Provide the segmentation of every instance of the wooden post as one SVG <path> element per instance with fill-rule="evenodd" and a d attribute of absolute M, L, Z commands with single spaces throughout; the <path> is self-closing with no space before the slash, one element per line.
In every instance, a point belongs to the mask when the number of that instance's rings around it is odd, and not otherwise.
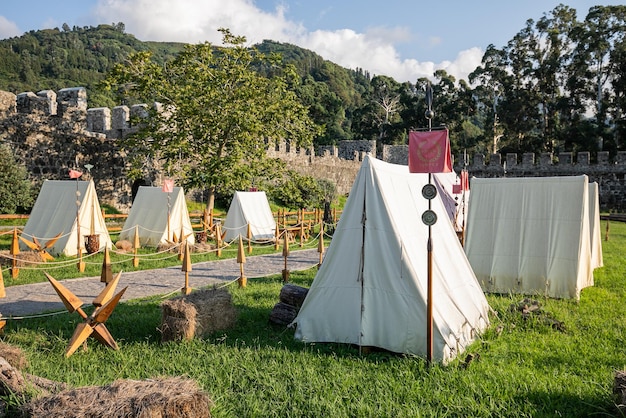
<path fill-rule="evenodd" d="M 219 223 L 215 225 L 216 248 L 216 255 L 217 257 L 221 257 L 222 253 L 221 230 L 220 224 Z"/>
<path fill-rule="evenodd" d="M 318 247 L 319 259 L 318 268 L 322 266 L 321 265 L 323 260 L 324 249 L 325 251 L 324 244 L 324 225 L 323 220 L 320 225 L 320 230 L 318 243 Z"/>
<path fill-rule="evenodd" d="M 277 221 L 275 229 L 275 237 L 274 246 L 276 252 L 279 248 L 280 244 L 279 245 L 280 234 L 279 225 Z"/>
<path fill-rule="evenodd" d="M 1 266 L 0 268 L 0 298 L 4 298 L 6 297 L 6 293 L 4 283 L 2 271 Z"/>
<path fill-rule="evenodd" d="M 237 262 L 240 266 L 240 276 L 238 282 L 240 288 L 245 288 L 247 285 L 247 279 L 244 273 L 244 264 L 246 263 L 246 259 L 244 250 L 243 245 L 243 240 L 241 235 L 239 235 L 239 241 L 237 258 Z"/>
<path fill-rule="evenodd" d="M 138 229 L 138 225 L 135 225 L 135 230 L 133 244 L 134 257 L 133 258 L 133 265 L 135 268 L 139 266 L 138 250 L 140 246 L 140 242 Z"/>
<path fill-rule="evenodd" d="M 185 274 L 185 284 L 181 291 L 184 296 L 190 294 L 192 289 L 189 286 L 189 272 L 192 271 L 192 266 L 189 248 L 188 242 L 185 240 L 184 249 L 184 254 L 182 262 L 182 270 Z"/>
<path fill-rule="evenodd" d="M 609 241 L 609 234 L 610 224 L 610 220 L 608 217 L 607 220 L 605 235 L 605 241 Z"/>
<path fill-rule="evenodd" d="M 247 225 L 247 236 L 248 250 L 248 254 L 251 254 L 252 252 L 252 240 L 251 225 L 249 222 Z"/>
<path fill-rule="evenodd" d="M 110 256 L 108 246 L 105 246 L 105 248 L 102 266 L 101 272 L 101 276 L 100 281 L 106 285 L 113 280 Z"/>
<path fill-rule="evenodd" d="M 17 266 L 17 256 L 19 253 L 19 240 L 17 232 L 17 228 L 14 228 L 13 235 L 10 252 L 12 259 L 11 278 L 16 279 L 19 273 L 19 269 Z"/>
<path fill-rule="evenodd" d="M 299 230 L 300 236 L 300 247 L 303 247 L 304 245 L 304 220 L 302 219 L 300 223 L 300 232 Z"/>
<path fill-rule="evenodd" d="M 284 258 L 284 269 L 282 270 L 282 274 L 283 282 L 286 282 L 285 283 L 289 281 L 289 271 L 287 267 L 287 258 L 289 254 L 288 232 L 285 229 L 284 237 L 284 241 L 282 254 Z"/>

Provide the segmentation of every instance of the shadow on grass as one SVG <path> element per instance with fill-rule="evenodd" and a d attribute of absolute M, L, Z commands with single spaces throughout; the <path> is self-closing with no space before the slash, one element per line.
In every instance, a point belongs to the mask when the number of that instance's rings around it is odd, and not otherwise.
<path fill-rule="evenodd" d="M 596 396 L 592 397 L 581 397 L 574 394 L 563 391 L 553 391 L 549 392 L 541 391 L 532 391 L 518 395 L 514 403 L 519 405 L 526 404 L 534 405 L 533 418 L 564 417 L 623 417 L 612 397 L 606 393 L 600 393 Z"/>

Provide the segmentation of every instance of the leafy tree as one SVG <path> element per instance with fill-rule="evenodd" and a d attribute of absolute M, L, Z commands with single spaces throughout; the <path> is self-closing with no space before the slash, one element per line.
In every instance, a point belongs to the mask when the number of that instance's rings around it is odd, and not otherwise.
<path fill-rule="evenodd" d="M 282 177 L 270 190 L 270 196 L 275 202 L 292 209 L 316 207 L 321 207 L 327 198 L 330 198 L 333 193 L 329 188 L 329 184 L 319 182 L 311 176 L 302 175 L 292 170 L 287 170 Z"/>
<path fill-rule="evenodd" d="M 261 54 L 253 48 L 245 48 L 246 37 L 233 36 L 228 29 L 222 29 L 224 48 L 216 48 L 208 43 L 189 45 L 173 60 L 162 66 L 150 60 L 151 54 L 146 52 L 131 55 L 125 65 L 117 65 L 107 78 L 107 87 L 127 86 L 135 97 L 142 100 L 159 102 L 161 107 L 150 107 L 148 117 L 141 120 L 138 131 L 126 141 L 126 148 L 141 160 L 147 157 L 160 159 L 167 173 L 177 175 L 186 187 L 207 189 L 208 193 L 208 209 L 213 207 L 216 189 L 229 190 L 247 188 L 257 179 L 271 176 L 274 162 L 266 157 L 266 141 L 287 140 L 294 146 L 308 146 L 319 130 L 309 117 L 307 108 L 299 102 L 293 91 L 288 90 L 289 80 L 297 76 L 292 66 L 282 65 L 277 56 Z M 254 66 L 274 67 L 274 77 L 264 77 L 254 70 Z"/>
<path fill-rule="evenodd" d="M 7 214 L 12 214 L 19 210 L 27 209 L 32 205 L 33 201 L 30 184 L 27 178 L 27 171 L 25 167 L 17 164 L 9 147 L 5 145 L 0 145 L 0 213 Z"/>

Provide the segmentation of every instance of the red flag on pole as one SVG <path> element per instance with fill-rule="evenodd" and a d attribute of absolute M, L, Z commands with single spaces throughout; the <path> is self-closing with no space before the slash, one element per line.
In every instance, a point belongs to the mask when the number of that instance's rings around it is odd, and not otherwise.
<path fill-rule="evenodd" d="M 174 184 L 174 180 L 172 179 L 165 179 L 163 180 L 162 191 L 167 193 L 171 193 L 173 192 Z"/>
<path fill-rule="evenodd" d="M 81 177 L 83 173 L 80 171 L 75 170 L 71 169 L 69 171 L 69 175 L 70 179 L 77 179 Z"/>
<path fill-rule="evenodd" d="M 448 137 L 448 129 L 443 130 L 429 131 L 409 131 L 409 171 L 412 173 L 446 173 L 452 171 L 450 144 Z"/>
<path fill-rule="evenodd" d="M 460 177 L 461 181 L 461 189 L 464 190 L 469 190 L 469 175 L 467 170 L 462 170 L 461 173 Z"/>

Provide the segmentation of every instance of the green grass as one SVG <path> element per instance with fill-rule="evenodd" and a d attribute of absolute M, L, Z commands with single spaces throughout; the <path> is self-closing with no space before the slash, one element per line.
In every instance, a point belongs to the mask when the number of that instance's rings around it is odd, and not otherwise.
<path fill-rule="evenodd" d="M 67 360 L 62 355 L 79 319 L 76 313 L 7 323 L 4 341 L 23 348 L 30 362 L 26 372 L 78 386 L 107 384 L 119 378 L 140 379 L 162 376 L 187 376 L 197 381 L 209 394 L 214 403 L 214 417 L 288 416 L 377 417 L 539 417 L 618 416 L 612 392 L 614 372 L 626 368 L 626 313 L 623 250 L 626 246 L 626 225 L 611 223 L 610 241 L 603 241 L 605 267 L 595 271 L 595 286 L 583 290 L 580 301 L 540 299 L 543 314 L 527 320 L 508 309 L 524 297 L 516 295 L 489 295 L 488 300 L 495 312 L 490 329 L 469 348 L 468 352 L 480 355 L 478 359 L 463 367 L 464 356 L 446 366 L 438 365 L 428 368 L 422 359 L 383 352 L 361 355 L 355 347 L 338 344 L 304 344 L 294 340 L 292 330 L 271 326 L 267 319 L 283 285 L 280 276 L 250 280 L 246 288 L 229 287 L 240 316 L 238 323 L 233 329 L 190 342 L 161 344 L 157 328 L 160 323 L 159 297 L 120 304 L 106 324 L 120 346 L 120 351 L 110 350 L 90 339 L 87 351 L 79 350 Z M 309 287 L 316 271 L 291 272 L 292 283 Z M 562 332 L 550 326 L 545 319 L 557 320 L 565 324 Z"/>

